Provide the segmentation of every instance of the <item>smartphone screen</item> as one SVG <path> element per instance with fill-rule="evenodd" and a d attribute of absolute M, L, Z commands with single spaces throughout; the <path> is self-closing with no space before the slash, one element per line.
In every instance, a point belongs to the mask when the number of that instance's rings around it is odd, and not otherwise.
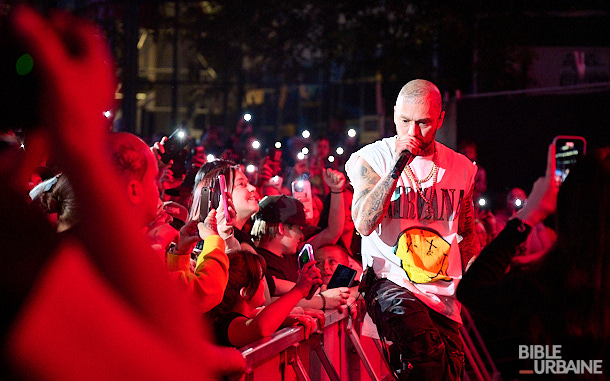
<path fill-rule="evenodd" d="M 351 287 L 352 284 L 357 271 L 346 266 L 341 264 L 339 264 L 335 270 L 329 282 L 327 287 L 328 289 L 340 287 Z"/>
<path fill-rule="evenodd" d="M 314 257 L 313 254 L 313 249 L 311 245 L 306 243 L 298 255 L 298 263 L 299 269 L 302 269 L 308 262 L 312 261 Z"/>
<path fill-rule="evenodd" d="M 292 188 L 292 192 L 293 196 L 303 203 L 305 210 L 306 218 L 309 222 L 313 220 L 313 200 L 312 196 L 311 185 L 308 180 L 296 180 L 291 183 Z"/>
<path fill-rule="evenodd" d="M 310 244 L 306 243 L 298 255 L 298 266 L 300 270 L 309 262 L 314 260 L 313 248 Z M 312 298 L 319 287 L 319 285 L 315 285 L 311 287 L 308 295 L 304 298 L 308 300 Z"/>
<path fill-rule="evenodd" d="M 556 176 L 560 183 L 564 181 L 573 165 L 578 161 L 578 159 L 585 155 L 586 145 L 586 141 L 583 137 L 577 136 L 558 136 L 552 141 L 555 146 Z"/>

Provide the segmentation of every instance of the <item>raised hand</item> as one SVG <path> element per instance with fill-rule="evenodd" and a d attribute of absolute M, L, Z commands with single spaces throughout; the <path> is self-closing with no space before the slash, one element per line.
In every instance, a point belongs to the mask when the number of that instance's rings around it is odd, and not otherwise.
<path fill-rule="evenodd" d="M 323 172 L 323 178 L 325 182 L 328 186 L 332 192 L 341 192 L 346 182 L 345 175 L 341 172 L 330 168 L 326 168 Z"/>
<path fill-rule="evenodd" d="M 419 155 L 422 148 L 422 143 L 417 137 L 409 136 L 403 136 L 396 139 L 395 149 L 394 154 L 397 160 L 402 151 L 407 150 L 415 156 Z"/>
<path fill-rule="evenodd" d="M 160 170 L 167 167 L 168 168 L 172 166 L 174 160 L 170 160 L 167 164 L 165 163 L 161 160 L 162 156 L 165 152 L 165 147 L 164 145 L 167 140 L 167 136 L 163 136 L 161 140 L 159 142 L 155 142 L 151 148 L 151 150 L 155 156 L 155 157 L 157 161 L 157 165 Z"/>
<path fill-rule="evenodd" d="M 523 208 L 517 214 L 518 218 L 532 226 L 541 221 L 554 212 L 556 208 L 558 188 L 559 188 L 555 175 L 555 148 L 554 144 L 550 144 L 548 149 L 547 158 L 547 164 L 545 176 L 540 178 L 535 182 L 532 190 L 525 203 Z"/>
<path fill-rule="evenodd" d="M 198 222 L 195 220 L 188 220 L 185 224 L 180 230 L 179 235 L 179 239 L 175 250 L 175 254 L 182 255 L 186 255 L 191 253 L 194 249 L 197 242 L 201 239 L 198 227 Z"/>
<path fill-rule="evenodd" d="M 236 220 L 236 211 L 233 203 L 231 194 L 227 193 L 226 192 L 228 212 L 231 222 L 227 224 L 226 213 L 227 213 L 224 209 L 222 199 L 216 213 L 217 230 L 219 235 L 225 240 L 232 236 L 234 231 L 234 227 L 233 226 Z"/>
<path fill-rule="evenodd" d="M 274 168 L 274 163 L 269 157 L 265 157 L 259 162 L 258 169 L 256 179 L 256 186 L 261 187 L 268 182 L 269 178 L 270 180 L 276 172 L 276 168 Z"/>
<path fill-rule="evenodd" d="M 322 285 L 322 280 L 320 271 L 315 265 L 316 261 L 310 261 L 302 268 L 299 274 L 295 287 L 297 289 L 302 293 L 305 298 L 309 293 L 312 287 Z"/>
<path fill-rule="evenodd" d="M 197 226 L 200 238 L 204 240 L 211 235 L 218 235 L 218 230 L 216 218 L 217 213 L 215 209 L 211 209 L 203 222 L 197 222 Z"/>

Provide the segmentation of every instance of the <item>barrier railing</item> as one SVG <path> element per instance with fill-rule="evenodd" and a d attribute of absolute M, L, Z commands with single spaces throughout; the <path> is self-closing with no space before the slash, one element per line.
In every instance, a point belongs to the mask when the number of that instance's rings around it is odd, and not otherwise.
<path fill-rule="evenodd" d="M 305 339 L 303 328 L 298 326 L 285 328 L 276 332 L 270 337 L 262 339 L 239 349 L 247 362 L 246 376 L 247 381 L 257 380 L 326 380 L 391 380 L 390 374 L 372 339 L 358 336 L 361 319 L 352 319 L 346 309 L 325 313 L 326 322 L 324 329 Z M 364 311 L 360 311 L 358 316 L 363 316 Z"/>
<path fill-rule="evenodd" d="M 239 349 L 247 362 L 246 381 L 262 380 L 266 381 L 279 380 L 319 381 L 362 380 L 387 381 L 393 378 L 383 358 L 379 342 L 371 338 L 359 335 L 364 309 L 360 303 L 356 320 L 352 318 L 345 309 L 325 313 L 326 323 L 324 329 L 305 339 L 303 328 L 298 326 L 281 329 L 270 337 L 262 339 Z M 466 357 L 464 380 L 495 381 L 501 378 L 468 312 L 463 310 L 464 324 L 460 330 Z"/>

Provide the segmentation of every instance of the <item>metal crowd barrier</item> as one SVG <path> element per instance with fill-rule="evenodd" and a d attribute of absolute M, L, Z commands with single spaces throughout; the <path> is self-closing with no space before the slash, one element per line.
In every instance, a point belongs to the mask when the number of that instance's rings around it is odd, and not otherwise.
<path fill-rule="evenodd" d="M 305 339 L 303 327 L 298 326 L 285 328 L 276 332 L 270 337 L 262 339 L 240 349 L 247 363 L 245 381 L 262 380 L 266 381 L 283 380 L 316 381 L 363 380 L 383 381 L 394 380 L 383 356 L 379 341 L 359 334 L 364 314 L 364 304 L 360 303 L 356 320 L 352 319 L 345 307 L 340 311 L 332 311 L 325 314 L 326 321 L 324 329 Z M 460 328 L 466 359 L 464 380 L 489 381 L 502 380 L 468 312 L 463 310 L 464 325 Z"/>
<path fill-rule="evenodd" d="M 340 311 L 332 311 L 325 314 L 326 321 L 324 329 L 305 339 L 303 328 L 298 326 L 285 328 L 276 332 L 270 337 L 262 339 L 239 349 L 247 362 L 247 367 L 245 379 L 249 381 L 258 380 L 319 380 L 323 381 L 356 380 L 392 380 L 390 373 L 372 338 L 359 336 L 361 322 L 360 317 L 364 316 L 363 308 L 359 308 L 358 318 L 353 320 L 345 308 Z"/>

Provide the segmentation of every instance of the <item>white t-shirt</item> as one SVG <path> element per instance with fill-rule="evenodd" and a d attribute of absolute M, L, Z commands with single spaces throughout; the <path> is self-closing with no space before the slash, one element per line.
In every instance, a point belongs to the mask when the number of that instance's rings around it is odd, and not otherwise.
<path fill-rule="evenodd" d="M 362 249 L 363 267 L 372 266 L 378 277 L 387 279 L 411 291 L 430 308 L 461 324 L 460 305 L 455 296 L 457 285 L 462 276 L 462 263 L 458 243 L 463 238 L 458 235 L 458 220 L 461 208 L 473 186 L 477 168 L 469 159 L 436 141 L 437 182 L 434 188 L 434 196 L 431 202 L 434 212 L 429 220 L 424 219 L 428 205 L 416 190 L 412 189 L 405 171 L 400 176 L 385 217 L 375 231 L 368 236 L 362 236 Z M 372 143 L 352 154 L 345 166 L 349 178 L 353 181 L 359 174 L 354 172 L 354 166 L 358 157 L 362 157 L 379 176 L 383 177 L 393 169 L 395 163 L 394 152 L 396 137 L 390 137 Z M 417 179 L 425 179 L 433 168 L 433 155 L 424 157 L 416 156 L 410 165 Z M 430 200 L 434 177 L 419 185 L 426 199 Z"/>

